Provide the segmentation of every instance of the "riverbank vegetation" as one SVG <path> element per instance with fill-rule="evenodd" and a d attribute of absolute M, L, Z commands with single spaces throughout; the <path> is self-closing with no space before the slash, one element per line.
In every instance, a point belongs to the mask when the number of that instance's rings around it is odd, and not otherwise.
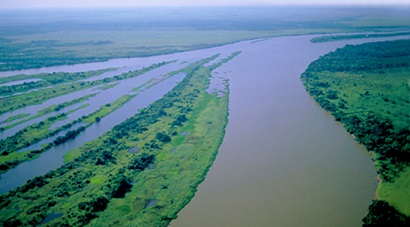
<path fill-rule="evenodd" d="M 410 190 L 410 117 L 409 113 L 410 107 L 410 40 L 400 40 L 396 41 L 371 43 L 354 46 L 349 45 L 321 57 L 316 61 L 311 63 L 301 78 L 307 90 L 320 105 L 335 116 L 336 120 L 341 122 L 349 133 L 353 135 L 359 143 L 363 144 L 368 151 L 372 153 L 380 180 L 377 192 L 377 200 L 369 208 L 369 214 L 363 220 L 366 225 L 374 224 L 401 223 L 400 226 L 409 223 L 410 209 L 410 198 L 407 194 Z"/>
<path fill-rule="evenodd" d="M 341 35 L 322 36 L 311 39 L 311 42 L 314 43 L 328 42 L 346 40 L 357 39 L 376 38 L 385 37 L 404 36 L 410 35 L 410 32 L 397 32 L 393 33 L 375 33 L 361 34 Z"/>
<path fill-rule="evenodd" d="M 218 57 L 216 55 L 192 64 L 184 71 L 187 77 L 162 98 L 156 101 L 133 117 L 118 125 L 98 139 L 68 153 L 65 158 L 66 163 L 61 167 L 51 171 L 45 175 L 34 178 L 18 188 L 0 196 L 0 216 L 5 226 L 30 225 L 37 225 L 41 223 L 51 226 L 83 226 L 88 224 L 92 226 L 129 224 L 137 226 L 144 225 L 166 226 L 189 201 L 193 196 L 199 183 L 203 180 L 217 153 L 218 148 L 222 141 L 227 120 L 228 97 L 227 90 L 222 98 L 206 92 L 212 66 L 208 68 L 202 65 Z"/>
<path fill-rule="evenodd" d="M 409 22 L 408 12 L 396 9 L 362 8 L 328 8 L 314 7 L 310 8 L 272 7 L 239 7 L 183 8 L 144 8 L 140 9 L 78 10 L 1 11 L 0 16 L 0 71 L 4 71 L 91 62 L 97 62 L 115 58 L 121 58 L 149 56 L 172 53 L 196 49 L 202 49 L 239 41 L 276 36 L 326 33 L 380 31 L 401 31 L 408 28 Z M 392 10 L 395 14 L 395 20 L 387 20 Z M 50 22 L 50 17 L 55 20 Z"/>

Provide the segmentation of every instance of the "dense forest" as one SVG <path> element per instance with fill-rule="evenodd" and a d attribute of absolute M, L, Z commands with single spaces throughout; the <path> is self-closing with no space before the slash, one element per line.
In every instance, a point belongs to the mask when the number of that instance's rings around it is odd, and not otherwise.
<path fill-rule="evenodd" d="M 377 191 L 377 198 L 369 208 L 369 213 L 363 220 L 365 226 L 377 224 L 383 225 L 390 224 L 397 226 L 403 226 L 410 223 L 410 199 L 408 195 L 410 177 L 409 173 L 410 161 L 410 95 L 410 40 L 400 40 L 396 41 L 371 43 L 354 46 L 348 45 L 321 57 L 316 61 L 311 63 L 301 78 L 307 90 L 320 106 L 334 115 L 335 119 L 343 124 L 347 131 L 353 135 L 357 141 L 365 146 L 368 151 L 372 153 L 380 180 L 380 184 Z"/>

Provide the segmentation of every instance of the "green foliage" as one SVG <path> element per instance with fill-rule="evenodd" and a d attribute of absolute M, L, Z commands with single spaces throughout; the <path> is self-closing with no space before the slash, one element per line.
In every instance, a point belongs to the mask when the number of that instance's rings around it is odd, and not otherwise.
<path fill-rule="evenodd" d="M 7 86 L 0 86 L 0 92 L 3 96 L 10 95 L 17 93 L 26 92 L 34 89 L 38 89 L 56 85 L 64 83 L 70 83 L 81 80 L 84 80 L 91 77 L 99 75 L 106 72 L 116 70 L 114 69 L 101 69 L 103 70 L 98 70 L 86 72 L 82 72 L 68 73 L 63 72 L 43 74 L 39 74 L 29 75 L 21 74 L 19 75 L 0 78 L 0 84 L 16 81 L 22 80 L 33 79 L 41 79 L 38 81 L 26 82 L 19 84 Z"/>
<path fill-rule="evenodd" d="M 86 106 L 87 104 L 82 105 L 76 109 L 50 117 L 45 120 L 27 127 L 18 132 L 14 135 L 0 141 L 0 171 L 5 171 L 14 167 L 20 163 L 32 159 L 37 158 L 39 154 L 51 148 L 52 146 L 60 144 L 70 139 L 74 139 L 78 134 L 85 130 L 84 126 L 78 128 L 78 129 L 67 132 L 66 135 L 56 138 L 53 142 L 42 147 L 41 149 L 28 152 L 16 152 L 20 149 L 31 145 L 44 139 L 55 135 L 63 130 L 67 130 L 75 124 L 81 122 L 88 123 L 86 127 L 88 127 L 102 118 L 119 108 L 136 96 L 127 94 L 121 97 L 113 102 L 100 107 L 100 109 L 88 115 L 64 125 L 54 130 L 49 130 L 50 126 L 57 121 L 65 119 L 67 115 L 77 110 Z M 53 105 L 40 110 L 38 114 L 6 127 L 6 129 L 27 121 L 61 109 L 62 108 L 82 102 L 95 95 L 96 94 L 90 94 L 83 97 L 62 103 L 57 105 Z M 125 78 L 129 78 L 140 75 L 143 73 L 168 63 L 166 61 L 161 63 L 152 65 L 136 71 L 132 71 L 115 77 L 115 80 L 121 80 Z M 109 83 L 110 79 L 107 80 Z"/>
<path fill-rule="evenodd" d="M 372 204 L 369 207 L 369 212 L 366 217 L 363 218 L 363 226 L 367 227 L 372 226 L 397 226 L 395 227 L 404 226 L 408 226 L 410 223 L 410 219 L 404 215 L 398 212 L 394 207 L 390 206 L 387 202 L 379 200 L 373 200 Z"/>
<path fill-rule="evenodd" d="M 311 42 L 314 43 L 328 42 L 344 40 L 358 39 L 377 38 L 384 37 L 388 37 L 401 36 L 410 35 L 410 32 L 397 32 L 393 33 L 384 33 L 368 34 L 364 34 L 344 35 L 340 35 L 322 36 L 311 39 Z"/>
<path fill-rule="evenodd" d="M 158 132 L 156 135 L 156 140 L 157 138 L 160 142 L 167 143 L 171 141 L 171 137 L 169 137 L 166 133 L 162 132 Z"/>
<path fill-rule="evenodd" d="M 390 185 L 390 191 L 397 193 L 410 190 L 408 182 L 410 181 L 407 173 L 407 179 L 402 178 L 403 170 L 410 168 L 410 117 L 408 113 L 410 108 L 408 79 L 410 71 L 410 40 L 400 40 L 388 42 L 368 43 L 355 46 L 349 45 L 321 57 L 316 61 L 311 63 L 301 78 L 307 90 L 324 109 L 330 112 L 335 116 L 336 120 L 341 122 L 349 133 L 350 133 L 374 155 L 377 171 L 382 181 L 380 188 L 384 184 Z M 403 207 L 407 207 L 408 200 L 397 200 L 395 195 L 383 197 L 390 199 L 383 202 L 377 201 L 369 209 L 370 213 L 364 220 L 366 224 L 383 222 L 392 218 L 392 223 L 396 223 L 397 215 L 402 215 L 390 209 L 386 202 L 394 201 L 394 205 L 400 212 L 404 212 Z M 386 209 L 386 216 L 380 216 L 383 209 Z M 400 183 L 396 183 L 396 179 L 400 179 Z"/>
<path fill-rule="evenodd" d="M 356 74 L 366 72 L 381 73 L 388 70 L 400 68 L 410 68 L 410 40 L 402 40 L 385 42 L 367 43 L 357 46 L 347 45 L 343 48 L 340 48 L 335 51 L 328 54 L 311 63 L 307 72 L 339 72 L 352 73 Z"/>
<path fill-rule="evenodd" d="M 97 86 L 126 79 L 132 78 L 143 74 L 149 71 L 169 63 L 171 62 L 161 62 L 138 70 L 127 72 L 117 76 L 106 78 L 99 80 L 86 82 L 82 81 L 74 81 L 70 83 L 60 83 L 50 87 L 46 87 L 42 89 L 24 93 L 20 94 L 15 94 L 15 92 L 12 92 L 13 96 L 8 96 L 1 98 L 0 107 L 0 114 L 28 106 L 40 104 L 52 98 L 60 96 L 69 94 L 73 92 L 78 91 Z M 73 74 L 75 78 L 76 73 L 67 74 L 64 78 L 69 78 Z M 67 80 L 70 81 L 69 79 L 65 79 L 61 81 L 63 82 Z M 102 70 L 96 72 L 104 72 Z"/>
<path fill-rule="evenodd" d="M 81 126 L 75 130 L 71 130 L 67 132 L 64 136 L 60 136 L 56 138 L 53 142 L 54 145 L 58 145 L 67 141 L 67 140 L 74 139 L 79 133 L 83 132 L 86 128 L 87 127 Z"/>
<path fill-rule="evenodd" d="M 210 69 L 200 66 L 216 58 L 214 57 L 192 64 L 186 71 L 188 75 L 169 93 L 124 122 L 118 125 L 98 139 L 88 143 L 76 150 L 69 152 L 70 162 L 7 193 L 0 196 L 0 221 L 9 225 L 35 226 L 42 222 L 49 212 L 60 213 L 63 215 L 47 223 L 51 226 L 118 225 L 154 225 L 166 226 L 193 196 L 199 183 L 204 179 L 206 173 L 214 159 L 222 139 L 227 120 L 227 112 L 228 96 L 218 98 L 205 92 L 210 74 Z M 158 148 L 142 146 L 148 141 L 157 141 Z M 171 125 L 178 117 L 183 122 L 181 126 Z M 130 153 L 129 149 L 138 147 L 140 151 Z M 179 136 L 186 130 L 190 131 L 189 136 Z M 174 153 L 168 152 L 176 148 Z M 181 109 L 186 110 L 181 115 Z"/>

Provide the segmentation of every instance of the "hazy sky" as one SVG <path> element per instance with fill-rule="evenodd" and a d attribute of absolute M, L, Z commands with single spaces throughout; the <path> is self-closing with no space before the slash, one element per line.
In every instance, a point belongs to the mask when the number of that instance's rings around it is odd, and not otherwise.
<path fill-rule="evenodd" d="M 28 8 L 61 7 L 101 7 L 124 6 L 189 6 L 210 5 L 214 6 L 229 5 L 321 5 L 325 4 L 340 5 L 394 5 L 401 4 L 410 5 L 410 0 L 326 0 L 252 0 L 0 0 L 0 8 Z"/>

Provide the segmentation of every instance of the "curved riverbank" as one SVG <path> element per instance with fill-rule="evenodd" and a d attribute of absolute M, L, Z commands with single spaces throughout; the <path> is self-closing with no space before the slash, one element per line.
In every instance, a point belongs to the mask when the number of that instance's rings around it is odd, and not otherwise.
<path fill-rule="evenodd" d="M 374 201 L 369 209 L 369 214 L 363 219 L 365 224 L 373 224 L 384 225 L 388 224 L 399 225 L 405 225 L 406 215 L 410 215 L 410 197 L 407 193 L 410 189 L 410 179 L 409 175 L 410 157 L 409 147 L 410 139 L 410 117 L 407 111 L 410 107 L 409 100 L 405 98 L 408 93 L 408 86 L 406 86 L 410 69 L 409 58 L 410 40 L 400 40 L 388 42 L 368 43 L 355 46 L 348 46 L 330 53 L 311 63 L 301 78 L 311 96 L 319 103 L 321 107 L 330 112 L 359 143 L 363 144 L 373 156 L 377 170 L 379 183 L 376 193 L 376 198 L 381 201 Z M 350 56 L 344 59 L 343 56 Z"/>

